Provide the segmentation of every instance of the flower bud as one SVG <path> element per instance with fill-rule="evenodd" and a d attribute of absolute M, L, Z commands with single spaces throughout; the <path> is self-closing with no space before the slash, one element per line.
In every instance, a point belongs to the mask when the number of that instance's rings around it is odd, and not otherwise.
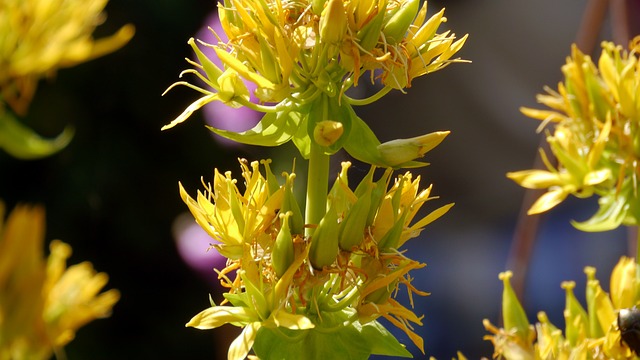
<path fill-rule="evenodd" d="M 295 174 L 289 174 L 291 175 L 285 173 L 286 179 L 284 187 L 284 196 L 282 204 L 281 213 L 291 212 L 290 226 L 292 234 L 302 234 L 304 230 L 304 221 L 301 209 L 300 208 L 293 192 L 293 182 L 295 178 Z"/>
<path fill-rule="evenodd" d="M 342 40 L 347 31 L 348 22 L 344 7 L 343 0 L 328 0 L 326 6 L 322 12 L 320 19 L 319 28 L 321 41 L 328 44 L 339 44 Z"/>
<path fill-rule="evenodd" d="M 278 278 L 282 276 L 293 262 L 294 260 L 294 253 L 293 240 L 289 224 L 289 219 L 292 215 L 291 211 L 279 215 L 282 224 L 273 246 L 272 255 L 272 265 Z"/>
<path fill-rule="evenodd" d="M 371 51 L 375 47 L 378 42 L 384 21 L 384 12 L 380 11 L 378 14 L 361 29 L 357 33 L 357 37 L 360 41 L 360 46 L 366 51 Z"/>
<path fill-rule="evenodd" d="M 411 161 L 421 157 L 441 143 L 444 138 L 451 132 L 449 131 L 440 131 L 412 138 L 404 139 L 398 139 L 386 142 L 377 147 L 386 164 L 390 166 L 397 166 Z"/>
<path fill-rule="evenodd" d="M 188 43 L 192 48 L 197 57 L 198 60 L 202 66 L 203 71 L 204 70 L 207 77 L 213 84 L 218 84 L 218 78 L 222 75 L 223 71 L 210 59 L 199 49 L 194 38 L 190 38 Z"/>
<path fill-rule="evenodd" d="M 344 131 L 343 124 L 339 122 L 328 120 L 324 120 L 316 123 L 313 134 L 314 139 L 317 144 L 321 146 L 327 147 L 333 145 L 342 135 Z"/>
<path fill-rule="evenodd" d="M 571 281 L 566 281 L 561 284 L 561 286 L 566 292 L 566 303 L 564 313 L 565 322 L 566 326 L 565 335 L 571 346 L 576 346 L 588 337 L 588 328 L 589 326 L 587 313 L 576 298 L 574 292 L 575 282 Z"/>
<path fill-rule="evenodd" d="M 339 245 L 342 250 L 350 251 L 355 247 L 361 244 L 364 238 L 364 234 L 370 206 L 371 206 L 371 196 L 372 190 L 375 185 L 374 183 L 369 183 L 367 188 L 363 195 L 359 197 L 346 214 L 344 220 L 340 223 L 339 238 Z"/>
<path fill-rule="evenodd" d="M 338 237 L 339 231 L 337 214 L 333 206 L 332 206 L 320 221 L 317 227 L 314 231 L 311 238 L 311 243 L 309 253 L 309 258 L 313 267 L 320 270 L 326 266 L 330 266 L 335 260 L 339 251 L 338 246 Z"/>
<path fill-rule="evenodd" d="M 385 234 L 382 238 L 378 240 L 378 248 L 382 251 L 392 248 L 397 248 L 403 231 L 405 227 L 406 218 L 409 212 L 405 211 L 395 222 L 391 228 Z M 393 221 L 390 218 L 389 221 Z"/>
<path fill-rule="evenodd" d="M 231 69 L 226 69 L 218 79 L 218 84 L 220 88 L 218 94 L 219 99 L 225 104 L 232 105 L 227 103 L 234 101 L 234 98 L 243 98 L 248 101 L 250 97 L 249 91 L 248 90 L 242 79 L 235 70 Z"/>
<path fill-rule="evenodd" d="M 518 337 L 523 340 L 524 343 L 529 343 L 530 337 L 530 325 L 525 312 L 516 295 L 510 283 L 510 280 L 513 274 L 510 270 L 499 274 L 499 278 L 502 280 L 504 285 L 502 299 L 502 312 L 504 328 L 507 332 L 515 331 Z"/>
<path fill-rule="evenodd" d="M 599 288 L 599 281 L 595 278 L 596 268 L 588 266 L 583 269 L 587 276 L 586 295 L 587 310 L 589 318 L 589 336 L 592 338 L 598 338 L 604 336 L 604 332 L 597 317 L 596 294 Z"/>
<path fill-rule="evenodd" d="M 406 0 L 401 6 L 389 19 L 384 26 L 382 31 L 383 31 L 387 43 L 393 45 L 401 42 L 404 38 L 408 29 L 419 11 L 420 0 Z"/>

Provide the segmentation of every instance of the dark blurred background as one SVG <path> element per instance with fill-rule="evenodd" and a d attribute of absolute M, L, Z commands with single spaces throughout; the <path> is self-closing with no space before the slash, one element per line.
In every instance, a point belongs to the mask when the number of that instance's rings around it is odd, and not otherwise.
<path fill-rule="evenodd" d="M 216 141 L 205 128 L 201 112 L 194 115 L 188 122 L 165 132 L 159 130 L 199 96 L 185 87 L 160 95 L 188 65 L 183 58 L 192 56 L 186 41 L 198 31 L 207 15 L 215 9 L 215 0 L 111 0 L 107 7 L 107 22 L 96 31 L 96 37 L 111 34 L 126 22 L 136 25 L 136 35 L 128 45 L 111 55 L 59 72 L 55 77 L 41 83 L 25 122 L 42 134 L 55 136 L 68 124 L 76 128 L 75 138 L 65 150 L 47 159 L 25 162 L 0 153 L 0 196 L 11 208 L 18 202 L 38 202 L 47 207 L 47 240 L 62 239 L 75 249 L 70 264 L 88 260 L 111 277 L 107 288 L 118 288 L 123 295 L 111 318 L 98 320 L 81 329 L 66 350 L 69 359 L 222 359 L 237 330 L 230 325 L 210 332 L 183 327 L 191 317 L 209 305 L 208 294 L 219 300 L 215 277 L 204 278 L 188 267 L 178 254 L 172 232 L 172 221 L 187 210 L 178 193 L 178 180 L 193 194 L 201 187 L 199 178 L 211 179 L 214 167 L 237 173 L 237 156 L 257 160 L 271 155 L 265 149 L 253 147 L 229 148 Z M 540 137 L 534 132 L 539 123 L 520 114 L 519 106 L 536 106 L 535 97 L 546 84 L 554 88 L 562 78 L 560 69 L 577 34 L 585 4 L 581 1 L 429 1 L 430 14 L 444 6 L 449 20 L 444 27 L 470 37 L 459 55 L 472 64 L 454 64 L 444 70 L 416 79 L 407 94 L 392 93 L 379 102 L 357 110 L 383 141 L 440 130 L 451 130 L 452 134 L 424 159 L 432 165 L 419 170 L 424 186 L 434 183 L 433 194 L 441 196 L 430 209 L 455 201 L 456 207 L 408 244 L 412 257 L 427 263 L 427 267 L 413 273 L 415 286 L 433 295 L 416 300 L 416 313 L 425 315 L 424 326 L 416 329 L 424 336 L 427 355 L 449 360 L 459 350 L 472 360 L 493 354 L 481 321 L 485 317 L 498 324 L 502 286 L 497 273 L 504 271 L 524 190 L 504 177 L 506 172 L 531 168 Z M 546 310 L 556 326 L 563 327 L 564 294 L 559 282 L 573 278 L 578 283 L 576 294 L 583 301 L 584 265 L 596 266 L 604 287 L 608 290 L 608 274 L 620 255 L 626 252 L 625 231 L 584 235 L 570 226 L 569 219 L 584 220 L 595 211 L 595 201 L 571 199 L 544 217 L 528 274 L 524 303 L 532 322 L 538 310 Z M 403 334 L 395 332 L 417 358 L 423 357 Z M 608 40 L 610 23 L 605 23 L 600 37 Z"/>

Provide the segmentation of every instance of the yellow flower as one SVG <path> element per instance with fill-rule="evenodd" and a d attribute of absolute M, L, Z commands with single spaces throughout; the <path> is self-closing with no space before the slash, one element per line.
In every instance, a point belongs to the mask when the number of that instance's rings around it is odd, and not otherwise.
<path fill-rule="evenodd" d="M 294 219 L 297 206 L 291 192 L 294 174 L 285 174 L 285 185 L 278 185 L 269 167 L 269 161 L 263 161 L 264 175 L 260 171 L 259 163 L 240 160 L 245 189 L 239 190 L 229 171 L 223 176 L 216 169 L 213 184 L 205 184 L 206 194 L 199 193 L 195 200 L 181 188 L 181 194 L 197 221 L 219 244 L 213 245 L 229 259 L 225 269 L 217 270 L 222 285 L 229 289 L 222 304 L 212 306 L 196 315 L 186 326 L 209 329 L 228 323 L 245 328 L 241 336 L 231 344 L 229 358 L 244 358 L 252 348 L 259 357 L 264 344 L 283 341 L 268 348 L 287 358 L 295 357 L 297 344 L 330 341 L 343 341 L 353 335 L 353 341 L 364 341 L 363 352 L 377 341 L 374 335 L 364 335 L 363 328 L 385 338 L 387 332 L 375 320 L 381 316 L 405 332 L 418 348 L 424 353 L 423 340 L 414 331 L 413 324 L 421 325 L 421 318 L 393 298 L 402 285 L 406 288 L 413 306 L 413 295 L 425 296 L 429 294 L 414 288 L 409 272 L 426 265 L 409 258 L 398 249 L 408 240 L 419 235 L 424 227 L 446 213 L 453 204 L 443 206 L 414 221 L 423 204 L 436 198 L 431 195 L 431 187 L 420 191 L 420 177 L 415 178 L 408 172 L 400 176 L 389 186 L 392 170 L 387 170 L 377 181 L 373 180 L 375 166 L 354 190 L 349 189 L 347 174 L 350 164 L 344 162 L 342 170 L 328 196 L 327 206 L 330 210 L 318 225 L 305 225 L 314 230 L 305 235 L 302 226 L 296 227 Z M 404 355 L 404 348 L 393 345 L 391 354 Z M 345 236 L 349 246 L 340 251 L 338 244 Z M 344 229 L 344 223 L 359 224 Z M 235 279 L 228 275 L 236 272 Z"/>
<path fill-rule="evenodd" d="M 92 40 L 92 31 L 104 21 L 103 9 L 108 0 L 0 0 L 0 147 L 16 158 L 23 159 L 33 159 L 48 156 L 64 148 L 70 141 L 73 135 L 72 129 L 68 127 L 59 135 L 51 140 L 43 138 L 18 121 L 5 104 L 18 116 L 25 116 L 39 81 L 42 77 L 53 76 L 58 69 L 72 66 L 102 56 L 118 49 L 127 43 L 133 37 L 134 29 L 132 25 L 125 25 L 114 35 L 98 40 Z"/>
<path fill-rule="evenodd" d="M 631 45 L 631 51 L 623 51 L 622 47 L 608 42 L 602 42 L 602 52 L 596 66 L 590 57 L 580 52 L 576 46 L 572 46 L 572 54 L 562 68 L 565 80 L 558 85 L 557 91 L 547 88 L 547 94 L 537 96 L 538 101 L 547 106 L 548 110 L 521 108 L 525 115 L 542 121 L 541 127 L 549 123 L 554 124 L 554 128 L 547 133 L 547 140 L 553 154 L 558 161 L 558 166 L 552 166 L 546 155 L 541 153 L 547 170 L 528 170 L 510 173 L 506 175 L 524 187 L 536 189 L 549 189 L 534 204 L 529 211 L 530 215 L 550 210 L 570 195 L 580 197 L 599 196 L 600 209 L 586 222 L 573 222 L 577 228 L 586 231 L 601 231 L 613 229 L 620 225 L 637 225 L 637 176 L 640 153 L 640 94 L 637 90 L 640 86 L 640 63 L 632 46 L 640 41 L 639 36 Z"/>
<path fill-rule="evenodd" d="M 618 360 L 636 358 L 628 344 L 622 339 L 619 315 L 627 312 L 640 301 L 640 295 L 638 285 L 638 266 L 633 259 L 622 257 L 612 272 L 610 281 L 611 293 L 607 294 L 601 287 L 595 276 L 595 269 L 591 267 L 584 268 L 587 275 L 586 298 L 586 310 L 572 292 L 576 284 L 572 281 L 564 282 L 562 286 L 566 293 L 566 304 L 564 312 L 565 322 L 564 332 L 553 325 L 544 312 L 538 312 L 538 322 L 534 325 L 529 325 L 525 318 L 526 323 L 522 323 L 522 327 L 535 328 L 535 333 L 531 332 L 530 336 L 524 336 L 514 327 L 509 327 L 505 318 L 505 328 L 498 328 L 485 319 L 484 326 L 491 334 L 484 337 L 494 344 L 494 357 L 502 357 L 508 360 L 514 359 L 611 359 Z M 511 316 L 515 313 L 523 314 L 520 303 L 513 293 L 507 277 L 505 284 L 505 294 L 503 298 L 503 316 Z"/>
<path fill-rule="evenodd" d="M 120 296 L 118 290 L 110 290 L 100 293 L 109 278 L 103 273 L 96 273 L 91 264 L 85 262 L 66 268 L 66 260 L 71 254 L 71 246 L 57 240 L 50 243 L 50 256 L 45 259 L 43 250 L 44 232 L 44 208 L 36 206 L 32 207 L 19 204 L 13 211 L 3 225 L 1 221 L 4 217 L 4 205 L 0 204 L 0 358 L 5 359 L 49 359 L 53 353 L 61 354 L 64 346 L 73 339 L 77 330 L 92 320 L 109 316 L 112 308 Z"/>
<path fill-rule="evenodd" d="M 209 44 L 190 39 L 188 43 L 196 53 L 197 61 L 187 60 L 194 67 L 183 72 L 198 77 L 205 85 L 198 86 L 182 80 L 173 84 L 166 91 L 180 84 L 189 87 L 203 95 L 162 129 L 168 129 L 184 121 L 200 108 L 213 101 L 220 101 L 232 107 L 244 106 L 266 114 L 253 129 L 238 133 L 221 129 L 209 128 L 217 134 L 240 143 L 275 147 L 292 139 L 304 158 L 309 159 L 312 145 L 318 145 L 325 154 L 332 154 L 343 148 L 356 159 L 373 165 L 389 167 L 424 166 L 412 160 L 423 156 L 429 144 L 421 143 L 430 139 L 414 138 L 400 151 L 395 144 L 381 144 L 365 123 L 357 117 L 352 107 L 372 103 L 394 89 L 401 90 L 410 87 L 414 78 L 436 71 L 459 59 L 452 58 L 463 46 L 467 36 L 457 40 L 452 32 L 436 33 L 440 24 L 446 21 L 442 10 L 428 19 L 426 3 L 420 8 L 420 0 L 365 0 L 361 1 L 329 0 L 282 1 L 278 0 L 229 0 L 219 5 L 219 19 L 228 41 Z M 355 99 L 344 93 L 350 88 L 358 85 L 359 79 L 368 72 L 372 82 L 380 82 L 384 87 L 376 94 L 366 99 Z M 316 130 L 328 121 L 333 122 L 332 129 L 340 129 L 327 139 Z M 228 79 L 243 79 L 256 85 L 255 95 L 258 101 L 251 102 L 243 82 Z M 211 47 L 222 64 L 221 68 L 203 53 L 202 47 Z"/>
<path fill-rule="evenodd" d="M 54 0 L 2 0 L 0 15 L 0 71 L 0 97 L 12 107 L 16 113 L 23 116 L 26 111 L 40 78 L 51 75 L 58 69 L 68 67 L 105 55 L 118 49 L 127 43 L 133 35 L 134 29 L 132 25 L 125 25 L 114 35 L 98 40 L 92 40 L 92 31 L 104 21 L 103 10 L 108 0 L 74 0 L 70 1 Z"/>

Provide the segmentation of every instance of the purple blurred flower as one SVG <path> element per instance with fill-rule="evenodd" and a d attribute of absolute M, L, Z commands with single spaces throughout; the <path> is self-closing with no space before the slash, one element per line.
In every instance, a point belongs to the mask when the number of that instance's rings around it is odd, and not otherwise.
<path fill-rule="evenodd" d="M 262 117 L 261 113 L 244 107 L 238 108 L 232 108 L 220 102 L 215 102 L 207 104 L 203 109 L 205 120 L 207 124 L 216 128 L 238 132 L 247 130 L 255 126 Z M 221 26 L 217 12 L 218 11 L 214 11 L 206 18 L 203 27 L 196 33 L 196 39 L 214 45 L 218 43 L 218 40 L 211 30 L 212 28 L 224 43 L 228 40 Z M 222 63 L 218 58 L 214 50 L 209 47 L 200 46 L 200 48 L 205 55 L 221 68 L 223 67 Z M 251 101 L 257 101 L 253 93 L 256 88 L 256 84 L 246 81 L 244 82 L 251 94 Z M 240 146 L 241 144 L 235 142 L 218 136 L 215 137 L 226 145 L 235 146 Z"/>
<path fill-rule="evenodd" d="M 217 284 L 217 276 L 213 269 L 223 269 L 226 265 L 226 258 L 210 245 L 217 242 L 210 237 L 194 220 L 190 213 L 182 213 L 175 218 L 172 225 L 172 231 L 178 252 L 185 263 L 193 270 L 202 276 L 209 282 Z"/>

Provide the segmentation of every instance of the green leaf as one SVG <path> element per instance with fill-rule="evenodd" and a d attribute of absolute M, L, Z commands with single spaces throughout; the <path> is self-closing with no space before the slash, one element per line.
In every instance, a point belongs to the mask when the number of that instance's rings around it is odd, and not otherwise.
<path fill-rule="evenodd" d="M 372 165 L 385 166 L 377 146 L 380 145 L 380 142 L 374 133 L 364 121 L 356 115 L 352 108 L 350 109 L 349 114 L 351 121 L 351 131 L 349 132 L 347 141 L 343 145 L 344 149 L 353 157 L 358 160 Z"/>
<path fill-rule="evenodd" d="M 322 317 L 325 322 L 330 318 L 330 322 L 339 326 L 336 330 L 323 329 L 319 331 L 318 327 L 308 330 L 291 330 L 284 328 L 271 328 L 263 327 L 258 331 L 253 348 L 257 356 L 262 360 L 298 359 L 304 360 L 347 359 L 360 360 L 366 360 L 372 355 L 382 355 L 412 358 L 411 353 L 389 332 L 380 324 L 376 320 L 363 325 L 357 321 L 345 326 L 336 321 L 344 317 L 345 312 L 336 314 L 323 313 Z"/>
<path fill-rule="evenodd" d="M 308 116 L 306 113 L 305 115 L 299 114 L 300 118 L 301 116 L 300 124 L 292 140 L 298 149 L 300 153 L 303 158 L 308 160 L 310 156 L 311 148 L 311 139 L 308 133 Z"/>
<path fill-rule="evenodd" d="M 429 165 L 428 163 L 417 161 L 410 161 L 399 164 L 390 164 L 384 160 L 378 148 L 381 143 L 373 132 L 365 122 L 357 116 L 352 108 L 347 106 L 350 128 L 347 136 L 345 136 L 343 147 L 348 154 L 354 158 L 365 163 L 382 167 L 398 169 L 403 168 L 416 168 Z M 345 127 L 345 134 L 347 134 L 347 130 Z"/>
<path fill-rule="evenodd" d="M 66 127 L 61 134 L 54 138 L 48 139 L 42 137 L 26 126 L 21 123 L 13 116 L 6 112 L 0 115 L 0 148 L 4 149 L 9 154 L 19 159 L 26 160 L 38 159 L 49 156 L 59 151 L 68 145 L 72 138 L 74 131 L 72 127 Z"/>
<path fill-rule="evenodd" d="M 206 126 L 213 132 L 221 136 L 234 141 L 250 145 L 271 146 L 278 146 L 283 144 L 290 140 L 292 136 L 296 133 L 300 124 L 300 119 L 297 113 L 287 111 L 285 112 L 269 113 L 265 114 L 258 124 L 249 130 L 241 132 L 236 132 L 219 129 L 210 126 Z"/>

